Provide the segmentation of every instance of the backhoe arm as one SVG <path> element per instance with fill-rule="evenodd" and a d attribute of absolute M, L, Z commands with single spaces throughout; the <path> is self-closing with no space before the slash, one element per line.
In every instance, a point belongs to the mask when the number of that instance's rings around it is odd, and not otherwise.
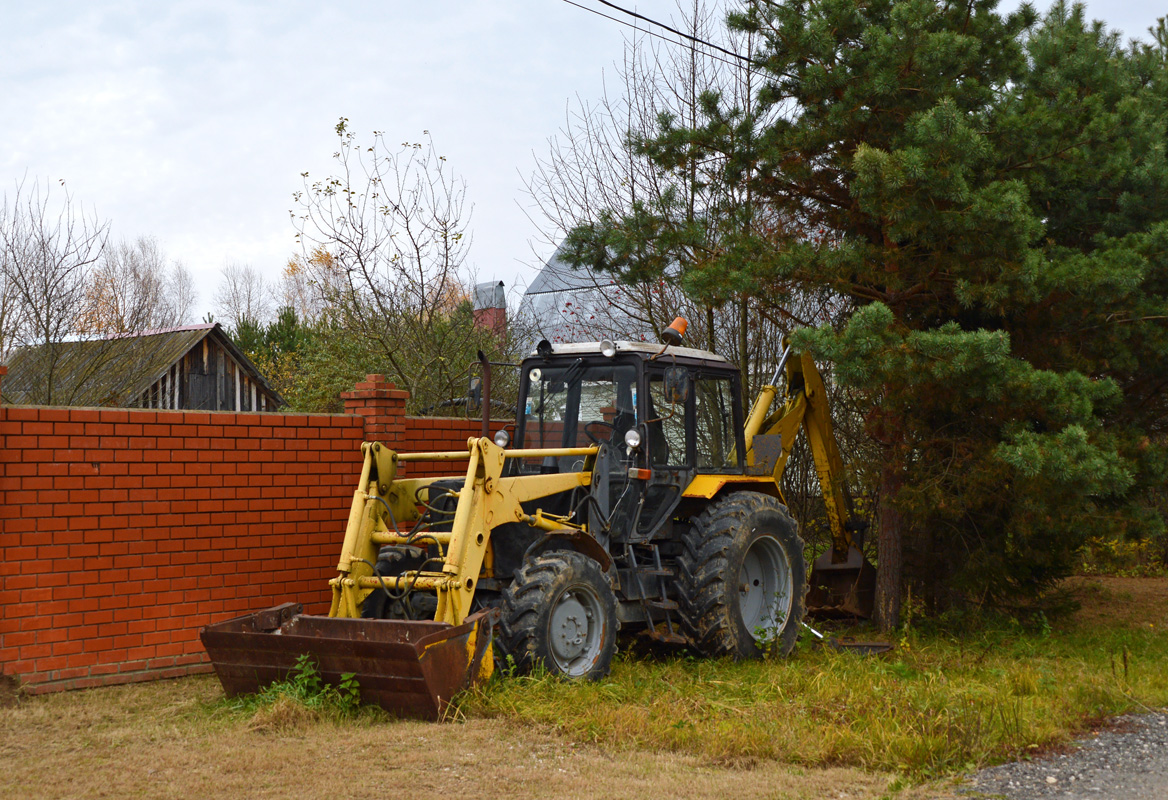
<path fill-rule="evenodd" d="M 852 515 L 851 501 L 844 478 L 844 466 L 836 441 L 829 411 L 825 386 L 812 358 L 807 354 L 792 354 L 789 345 L 784 353 L 772 384 L 764 386 L 754 404 L 746 422 L 747 465 L 754 466 L 753 438 L 757 435 L 780 435 L 781 451 L 773 470 L 774 482 L 779 484 L 800 428 L 804 429 L 810 446 L 823 496 L 832 537 L 832 562 L 839 563 L 846 561 L 849 546 L 855 546 L 847 523 Z M 787 374 L 787 393 L 783 396 L 781 405 L 773 413 L 769 410 L 779 396 L 779 390 L 774 384 L 784 367 Z"/>

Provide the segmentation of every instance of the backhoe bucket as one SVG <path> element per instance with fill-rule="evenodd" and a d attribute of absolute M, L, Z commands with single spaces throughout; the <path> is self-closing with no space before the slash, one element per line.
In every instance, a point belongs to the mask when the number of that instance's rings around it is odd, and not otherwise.
<path fill-rule="evenodd" d="M 820 617 L 860 617 L 866 619 L 871 616 L 874 605 L 876 570 L 855 547 L 848 547 L 846 560 L 841 563 L 833 563 L 831 549 L 822 555 L 814 562 L 809 581 L 810 588 L 807 597 L 807 609 L 810 614 Z"/>
<path fill-rule="evenodd" d="M 397 715 L 432 720 L 440 719 L 454 694 L 490 676 L 493 665 L 491 646 L 496 610 L 486 610 L 472 615 L 460 626 L 431 621 L 372 620 L 303 615 L 299 604 L 289 603 L 203 627 L 199 634 L 227 696 L 252 693 L 289 676 L 300 656 L 307 654 L 313 659 L 324 682 L 337 686 L 345 673 L 354 673 L 363 703 L 375 704 Z"/>

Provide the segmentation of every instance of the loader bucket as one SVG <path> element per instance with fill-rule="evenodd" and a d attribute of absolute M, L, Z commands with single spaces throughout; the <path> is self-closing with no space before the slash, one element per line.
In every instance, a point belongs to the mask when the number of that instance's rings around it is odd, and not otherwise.
<path fill-rule="evenodd" d="M 831 549 L 815 560 L 809 580 L 810 588 L 807 597 L 807 611 L 817 617 L 851 617 L 870 618 L 874 605 L 876 570 L 855 547 L 848 547 L 846 562 L 833 563 Z"/>
<path fill-rule="evenodd" d="M 441 719 L 453 695 L 490 675 L 493 666 L 491 643 L 496 611 L 487 610 L 474 614 L 457 626 L 431 621 L 374 620 L 302 615 L 300 604 L 290 603 L 203 627 L 199 634 L 227 696 L 254 693 L 276 681 L 286 679 L 304 653 L 313 659 L 324 682 L 337 686 L 345 673 L 354 673 L 363 703 L 374 704 L 400 716 L 434 720 Z"/>

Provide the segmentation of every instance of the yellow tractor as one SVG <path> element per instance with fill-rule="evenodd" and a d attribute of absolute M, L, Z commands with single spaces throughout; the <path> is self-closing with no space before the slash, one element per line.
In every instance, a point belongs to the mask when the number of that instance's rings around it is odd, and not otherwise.
<path fill-rule="evenodd" d="M 553 345 L 545 341 L 520 366 L 519 410 L 513 429 L 469 440 L 464 451 L 398 454 L 385 443 L 363 443 L 364 461 L 337 566 L 329 618 L 305 615 L 293 603 L 204 627 L 201 637 L 227 694 L 250 692 L 287 675 L 301 655 L 309 653 L 328 682 L 354 672 L 364 700 L 405 715 L 439 718 L 454 693 L 490 675 L 497 659 L 523 672 L 537 665 L 569 678 L 598 678 L 608 674 L 620 631 L 692 648 L 704 655 L 749 658 L 767 651 L 786 655 L 794 646 L 809 601 L 822 610 L 866 614 L 875 576 L 858 549 L 860 529 L 854 525 L 820 375 L 810 358 L 785 351 L 772 379 L 745 414 L 740 374 L 718 354 L 681 346 L 685 323 L 680 317 L 666 332 L 664 343 L 622 342 Z M 780 479 L 800 428 L 806 430 L 827 509 L 834 546 L 816 563 L 809 595 L 803 543 L 780 493 Z M 399 477 L 401 464 L 442 460 L 465 465 L 449 478 Z M 786 392 L 775 388 L 784 373 Z"/>

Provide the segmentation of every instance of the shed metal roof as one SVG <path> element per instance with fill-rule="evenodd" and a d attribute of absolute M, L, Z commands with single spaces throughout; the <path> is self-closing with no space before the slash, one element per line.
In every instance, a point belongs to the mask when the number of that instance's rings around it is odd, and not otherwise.
<path fill-rule="evenodd" d="M 572 266 L 561 257 L 566 245 L 562 242 L 526 289 L 525 295 L 531 296 L 553 292 L 593 289 L 616 284 L 615 278 L 605 275 L 599 276 L 586 267 L 578 268 Z"/>

